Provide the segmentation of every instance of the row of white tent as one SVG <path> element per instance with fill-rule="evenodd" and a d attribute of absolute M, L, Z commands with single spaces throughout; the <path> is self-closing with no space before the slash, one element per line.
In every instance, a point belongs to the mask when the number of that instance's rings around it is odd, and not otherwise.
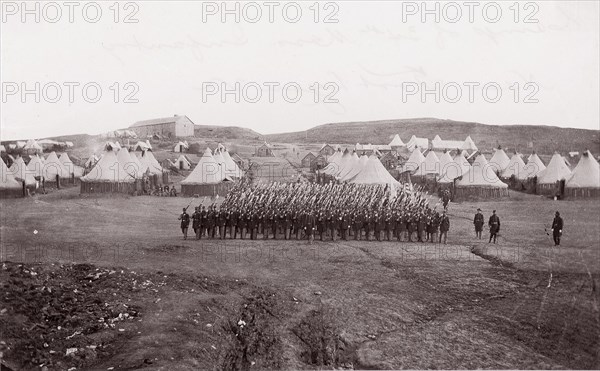
<path fill-rule="evenodd" d="M 19 182 L 25 182 L 26 186 L 32 186 L 36 184 L 35 177 L 43 178 L 48 181 L 54 181 L 57 175 L 64 180 L 73 177 L 79 177 L 83 175 L 83 168 L 74 164 L 67 153 L 62 153 L 59 158 L 55 152 L 51 152 L 46 159 L 45 157 L 38 155 L 31 156 L 30 161 L 26 164 L 22 156 L 16 159 L 8 170 L 10 175 Z"/>
<path fill-rule="evenodd" d="M 369 156 L 363 155 L 359 157 L 354 151 L 351 155 L 348 150 L 343 153 L 337 150 L 329 159 L 329 164 L 319 172 L 335 177 L 339 181 L 344 182 L 362 184 L 384 184 L 399 185 L 398 181 L 394 179 L 375 154 Z"/>
<path fill-rule="evenodd" d="M 163 171 L 162 167 L 156 159 L 151 151 L 144 151 L 139 157 L 134 153 L 130 153 L 127 148 L 122 148 L 118 149 L 111 146 L 107 145 L 105 150 L 93 166 L 91 170 L 85 176 L 81 177 L 81 181 L 86 182 L 112 182 L 119 183 L 123 182 L 128 183 L 142 178 L 144 174 L 158 175 L 162 175 Z"/>
<path fill-rule="evenodd" d="M 564 159 L 560 154 L 555 152 L 547 168 L 536 153 L 530 155 L 526 164 L 518 153 L 509 158 L 502 149 L 497 150 L 488 162 L 483 154 L 478 155 L 472 165 L 467 161 L 464 151 L 452 158 L 448 152 L 444 152 L 439 158 L 434 151 L 429 151 L 426 157 L 417 147 L 404 165 L 402 171 L 408 171 L 414 176 L 435 176 L 439 183 L 451 183 L 456 180 L 456 187 L 494 187 L 505 188 L 509 186 L 499 178 L 508 179 L 513 177 L 519 180 L 524 180 L 537 177 L 537 184 L 554 184 L 558 181 L 566 180 L 566 187 L 593 188 L 600 188 L 600 172 L 598 163 L 588 150 L 584 154 L 576 168 L 571 172 Z M 321 172 L 332 176 L 342 182 L 374 184 L 397 184 L 395 180 L 375 155 L 368 157 L 364 155 L 360 157 L 355 153 L 336 151 L 329 159 L 329 163 Z"/>
<path fill-rule="evenodd" d="M 227 150 L 220 144 L 219 145 L 213 154 L 209 147 L 204 152 L 198 163 L 190 174 L 181 183 L 190 185 L 195 184 L 216 184 L 225 181 L 229 181 L 240 178 L 244 175 L 243 172 L 233 160 Z"/>
<path fill-rule="evenodd" d="M 50 147 L 55 145 L 64 147 L 69 148 L 74 146 L 73 142 L 68 141 L 62 142 L 49 139 L 45 139 L 39 140 L 32 139 L 25 141 L 17 141 L 14 143 L 7 144 L 8 149 L 22 149 L 28 151 L 43 152 L 44 147 Z M 6 151 L 6 147 L 2 144 L 2 151 Z"/>
<path fill-rule="evenodd" d="M 566 188 L 600 188 L 600 168 L 597 161 L 588 150 L 584 153 L 575 169 L 571 172 L 564 158 L 559 154 L 555 152 L 547 167 L 536 153 L 532 153 L 525 162 L 520 154 L 514 154 L 510 159 L 502 149 L 497 149 L 489 161 L 481 154 L 476 159 L 471 166 L 462 153 L 452 159 L 447 151 L 440 158 L 431 150 L 425 157 L 417 148 L 411 155 L 404 167 L 404 171 L 411 171 L 411 175 L 424 176 L 432 174 L 437 176 L 439 183 L 449 183 L 462 176 L 456 185 L 477 185 L 502 186 L 503 182 L 498 177 L 505 179 L 514 178 L 521 181 L 537 177 L 537 184 L 553 184 L 564 179 Z"/>
<path fill-rule="evenodd" d="M 479 150 L 470 136 L 468 136 L 464 141 L 446 140 L 442 140 L 440 136 L 437 134 L 431 142 L 432 149 L 437 150 L 445 150 L 443 149 L 452 150 L 457 149 L 463 151 L 468 151 L 473 152 Z M 426 138 L 420 138 L 413 135 L 407 143 L 403 142 L 397 133 L 393 138 L 389 145 L 391 147 L 406 147 L 411 151 L 417 148 L 424 150 L 429 148 L 429 140 Z"/>

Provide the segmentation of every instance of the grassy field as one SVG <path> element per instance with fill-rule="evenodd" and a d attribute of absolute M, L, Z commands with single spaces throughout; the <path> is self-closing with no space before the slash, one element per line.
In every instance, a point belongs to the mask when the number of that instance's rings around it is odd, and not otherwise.
<path fill-rule="evenodd" d="M 600 367 L 600 230 L 600 200 L 576 201 L 553 201 L 534 196 L 514 194 L 510 201 L 450 204 L 451 227 L 448 245 L 387 242 L 348 242 L 258 241 L 182 240 L 176 216 L 191 199 L 148 197 L 80 197 L 75 187 L 32 198 L 0 201 L 1 261 L 0 282 L 4 282 L 0 305 L 0 323 L 2 332 L 4 363 L 18 368 L 45 365 L 52 367 L 187 369 L 235 368 L 240 369 L 306 368 L 555 368 L 596 369 Z M 486 217 L 496 208 L 503 224 L 497 246 L 474 238 L 471 219 L 476 208 L 481 206 Z M 38 311 L 33 303 L 45 303 L 42 288 L 52 286 L 55 297 L 79 299 L 72 307 L 55 309 L 64 317 L 51 317 L 44 328 L 36 322 Z M 562 246 L 556 249 L 543 227 L 549 227 L 555 210 L 560 210 L 566 222 Z M 112 316 L 127 312 L 130 320 L 115 321 L 116 327 L 92 327 L 80 319 L 92 316 Z M 68 348 L 79 349 L 67 357 Z M 44 340 L 29 340 L 41 334 Z"/>

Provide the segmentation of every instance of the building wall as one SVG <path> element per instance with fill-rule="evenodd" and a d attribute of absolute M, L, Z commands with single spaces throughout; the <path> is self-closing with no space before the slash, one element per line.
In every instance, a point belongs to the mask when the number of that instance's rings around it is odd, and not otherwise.
<path fill-rule="evenodd" d="M 178 119 L 175 128 L 175 135 L 178 137 L 193 137 L 194 135 L 194 124 L 187 117 L 183 116 L 179 118 Z"/>
<path fill-rule="evenodd" d="M 164 123 L 133 127 L 129 128 L 134 131 L 138 136 L 147 137 L 156 134 L 166 137 L 190 137 L 194 136 L 194 124 L 186 116 L 179 116 L 176 122 Z"/>
<path fill-rule="evenodd" d="M 148 125 L 144 126 L 132 127 L 131 130 L 135 131 L 136 134 L 141 137 L 147 137 L 156 134 L 167 137 L 176 137 L 176 123 L 165 123 L 161 124 Z"/>

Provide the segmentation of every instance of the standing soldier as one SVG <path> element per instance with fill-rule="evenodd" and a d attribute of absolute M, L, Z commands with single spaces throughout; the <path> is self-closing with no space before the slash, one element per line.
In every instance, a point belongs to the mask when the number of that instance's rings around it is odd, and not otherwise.
<path fill-rule="evenodd" d="M 185 207 L 184 209 L 183 207 L 183 213 L 179 216 L 178 220 L 181 220 L 181 229 L 184 236 L 184 240 L 188 239 L 187 238 L 187 233 L 190 220 L 190 216 L 188 214 Z"/>
<path fill-rule="evenodd" d="M 246 225 L 247 231 L 250 235 L 251 240 L 252 239 L 254 231 L 256 228 L 254 221 L 254 212 L 251 210 L 246 210 L 245 217 L 246 215 Z"/>
<path fill-rule="evenodd" d="M 385 225 L 384 216 L 377 211 L 376 210 L 374 216 L 373 221 L 373 225 L 374 229 L 375 237 L 377 241 L 381 241 L 381 232 L 385 229 Z"/>
<path fill-rule="evenodd" d="M 292 217 L 292 221 L 294 230 L 296 236 L 296 240 L 298 240 L 301 236 L 301 231 L 303 227 L 302 212 L 296 209 L 293 213 Z"/>
<path fill-rule="evenodd" d="M 442 236 L 443 238 L 444 244 L 446 244 L 447 238 L 447 234 L 449 230 L 450 224 L 450 222 L 445 210 L 444 210 L 441 216 L 440 221 L 440 230 L 439 243 L 443 242 L 442 241 Z"/>
<path fill-rule="evenodd" d="M 312 244 L 314 240 L 315 222 L 316 222 L 315 217 L 312 212 L 308 209 L 306 209 L 304 213 L 304 228 L 310 244 Z"/>
<path fill-rule="evenodd" d="M 289 240 L 292 226 L 292 212 L 288 210 L 284 212 L 284 219 L 283 223 L 284 229 L 284 238 L 285 240 Z"/>
<path fill-rule="evenodd" d="M 488 244 L 489 242 L 490 244 L 493 238 L 494 243 L 496 243 L 497 235 L 500 229 L 500 220 L 498 216 L 496 214 L 496 210 L 493 210 L 493 214 L 489 217 L 488 225 L 490 229 L 490 236 Z"/>
<path fill-rule="evenodd" d="M 200 224 L 200 212 L 199 207 L 195 207 L 195 211 L 192 215 L 192 223 L 194 234 L 197 240 L 198 238 L 199 240 Z"/>
<path fill-rule="evenodd" d="M 367 211 L 365 214 L 364 222 L 364 226 L 366 238 L 367 241 L 370 241 L 371 232 L 373 231 L 374 227 L 374 217 L 373 212 Z"/>
<path fill-rule="evenodd" d="M 347 208 L 343 214 L 342 213 L 341 220 L 341 224 L 342 240 L 347 241 L 351 225 L 350 215 L 348 210 Z"/>
<path fill-rule="evenodd" d="M 219 237 L 222 241 L 224 239 L 226 234 L 226 230 L 225 226 L 227 221 L 228 216 L 227 215 L 228 213 L 226 209 L 221 208 L 218 213 L 217 221 L 217 225 L 219 233 Z"/>
<path fill-rule="evenodd" d="M 250 219 L 248 220 L 248 224 L 250 231 L 250 236 L 251 240 L 256 240 L 257 236 L 257 233 L 260 217 L 257 211 L 253 211 L 250 216 Z"/>
<path fill-rule="evenodd" d="M 480 207 L 479 209 L 478 207 L 476 215 L 475 213 L 473 224 L 474 223 L 476 235 L 479 239 L 481 239 L 482 231 L 484 223 L 484 217 L 482 213 Z"/>
<path fill-rule="evenodd" d="M 431 219 L 431 242 L 433 243 L 437 241 L 438 233 L 439 227 L 440 229 L 441 218 L 440 214 L 436 211 L 434 211 L 432 216 Z"/>
<path fill-rule="evenodd" d="M 442 199 L 444 210 L 447 210 L 448 204 L 450 200 L 450 193 L 448 189 L 444 190 L 442 195 Z"/>
<path fill-rule="evenodd" d="M 362 228 L 364 224 L 364 220 L 363 213 L 362 213 L 357 210 L 355 211 L 352 221 L 354 232 L 354 239 L 356 240 L 360 240 L 361 238 L 362 232 Z"/>
<path fill-rule="evenodd" d="M 398 210 L 395 214 L 395 231 L 398 241 L 402 241 L 402 238 L 405 233 L 406 229 L 406 224 L 404 219 L 403 212 L 398 212 Z"/>
<path fill-rule="evenodd" d="M 238 228 L 240 232 L 240 235 L 242 240 L 245 239 L 246 229 L 246 214 L 245 210 L 240 210 L 239 214 L 238 215 Z"/>
<path fill-rule="evenodd" d="M 407 225 L 408 238 L 408 242 L 413 242 L 412 238 L 414 234 L 417 230 L 418 219 L 414 212 L 410 212 L 408 216 Z"/>
<path fill-rule="evenodd" d="M 208 233 L 210 238 L 214 239 L 215 235 L 216 219 L 217 214 L 214 205 L 209 209 L 209 210 L 207 218 L 208 218 Z"/>
<path fill-rule="evenodd" d="M 259 225 L 260 231 L 263 237 L 263 239 L 268 239 L 267 215 L 265 210 L 261 208 L 259 211 Z"/>
<path fill-rule="evenodd" d="M 390 209 L 388 208 L 385 214 L 385 225 L 386 237 L 387 241 L 391 241 L 395 225 L 395 222 L 394 217 Z"/>
<path fill-rule="evenodd" d="M 319 211 L 316 218 L 317 228 L 317 232 L 319 232 L 320 236 L 320 240 L 323 241 L 323 236 L 325 232 L 326 234 L 327 224 L 327 220 L 328 216 L 325 215 L 322 210 L 319 210 Z"/>
<path fill-rule="evenodd" d="M 418 242 L 424 242 L 423 238 L 423 234 L 426 230 L 427 224 L 427 218 L 424 213 L 425 212 L 420 212 L 417 223 L 417 230 Z"/>
<path fill-rule="evenodd" d="M 229 231 L 231 240 L 232 239 L 236 239 L 238 231 L 238 221 L 239 213 L 238 209 L 234 205 L 234 210 L 231 212 L 230 217 L 230 231 Z"/>
<path fill-rule="evenodd" d="M 563 224 L 563 220 L 558 211 L 556 211 L 554 219 L 552 225 L 553 237 L 555 245 L 555 246 L 559 246 L 560 244 L 560 239 L 562 235 Z"/>
<path fill-rule="evenodd" d="M 330 226 L 333 241 L 336 241 L 337 235 L 339 232 L 341 228 L 341 223 L 342 215 L 339 209 L 336 209 L 332 216 L 332 220 Z"/>
<path fill-rule="evenodd" d="M 278 225 L 278 216 L 275 210 L 272 210 L 270 214 L 269 220 L 271 224 L 271 229 L 273 233 L 273 239 L 277 239 Z"/>
<path fill-rule="evenodd" d="M 205 208 L 205 206 L 202 206 L 202 209 L 200 214 L 201 218 L 200 223 L 200 237 L 198 238 L 201 238 L 207 230 L 208 226 L 208 213 Z"/>

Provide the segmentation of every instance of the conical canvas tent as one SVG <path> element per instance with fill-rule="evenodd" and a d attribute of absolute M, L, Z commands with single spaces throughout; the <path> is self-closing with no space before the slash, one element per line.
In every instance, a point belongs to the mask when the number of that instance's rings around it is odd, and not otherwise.
<path fill-rule="evenodd" d="M 91 168 L 98 162 L 99 158 L 94 154 L 92 154 L 84 164 L 85 168 Z"/>
<path fill-rule="evenodd" d="M 555 196 L 560 196 L 564 191 L 564 182 L 570 177 L 571 172 L 564 159 L 560 154 L 555 153 L 551 159 L 547 167 L 537 175 L 536 193 L 544 195 Z"/>
<path fill-rule="evenodd" d="M 357 163 L 355 159 L 354 162 L 355 162 L 349 170 L 349 171 L 344 174 L 340 177 L 340 181 L 345 182 L 346 182 L 357 176 L 362 170 L 366 165 L 368 163 L 369 157 L 365 155 L 361 155 Z"/>
<path fill-rule="evenodd" d="M 527 174 L 532 178 L 540 175 L 541 172 L 546 169 L 546 167 L 542 161 L 536 153 L 534 152 L 528 157 L 528 161 L 525 167 L 526 171 Z"/>
<path fill-rule="evenodd" d="M 516 180 L 524 180 L 530 177 L 528 173 L 527 174 L 526 166 L 520 154 L 515 153 L 511 158 L 508 165 L 505 169 L 501 174 L 501 178 L 510 179 L 513 175 Z"/>
<path fill-rule="evenodd" d="M 565 186 L 565 195 L 568 197 L 578 198 L 589 197 L 596 197 L 600 196 L 600 166 L 598 162 L 589 151 L 585 151 L 582 155 L 578 163 L 569 179 L 567 179 Z"/>
<path fill-rule="evenodd" d="M 461 150 L 472 151 L 477 151 L 478 149 L 474 142 L 470 136 L 467 136 L 467 137 L 464 142 L 462 147 L 460 148 Z"/>
<path fill-rule="evenodd" d="M 141 157 L 139 161 L 143 168 L 143 172 L 148 172 L 151 174 L 162 175 L 163 170 L 162 167 L 156 159 L 153 154 L 151 150 L 147 150 L 143 152 Z"/>
<path fill-rule="evenodd" d="M 461 153 L 453 159 L 452 163 L 447 164 L 442 170 L 442 174 L 438 182 L 441 183 L 452 183 L 456 179 L 462 176 L 468 172 L 471 168 L 471 166 L 465 157 Z"/>
<path fill-rule="evenodd" d="M 234 184 L 229 177 L 225 176 L 223 171 L 218 163 L 213 156 L 211 150 L 207 148 L 194 169 L 186 179 L 181 182 L 181 186 L 182 194 L 189 196 L 197 195 L 202 196 L 214 196 L 219 195 L 224 197 Z"/>
<path fill-rule="evenodd" d="M 397 180 L 393 178 L 375 154 L 374 154 L 369 157 L 367 162 L 356 176 L 349 180 L 349 183 L 366 184 L 389 184 L 395 186 L 400 184 Z"/>
<path fill-rule="evenodd" d="M 425 158 L 419 149 L 420 148 L 415 148 L 411 154 L 409 158 L 403 166 L 403 172 L 405 172 L 409 171 L 412 173 L 416 172 L 423 163 L 425 160 Z"/>
<path fill-rule="evenodd" d="M 492 198 L 497 198 L 509 195 L 508 190 L 508 185 L 502 182 L 497 176 L 494 170 L 494 167 L 489 164 L 483 155 L 479 155 L 472 165 L 469 171 L 456 181 L 455 185 L 455 199 L 481 198 L 485 199 Z"/>
<path fill-rule="evenodd" d="M 22 185 L 15 179 L 2 159 L 0 159 L 0 198 L 15 197 L 21 196 L 23 194 Z"/>
<path fill-rule="evenodd" d="M 27 142 L 23 148 L 25 150 L 31 152 L 39 152 L 39 153 L 43 152 L 43 148 L 37 143 L 38 142 L 32 139 L 31 139 L 27 141 Z"/>
<path fill-rule="evenodd" d="M 25 185 L 28 187 L 34 187 L 38 185 L 34 177 L 34 175 L 27 170 L 27 166 L 24 161 L 22 157 L 18 157 L 9 169 L 11 173 L 17 181 L 21 182 L 25 181 Z"/>
<path fill-rule="evenodd" d="M 337 164 L 334 163 L 330 164 L 323 169 L 323 173 L 329 175 L 336 177 L 343 171 L 348 164 L 351 159 L 351 155 L 349 151 L 345 150 L 343 155 L 342 157 Z M 328 166 L 331 165 L 333 166 Z"/>
<path fill-rule="evenodd" d="M 127 148 L 123 147 L 117 153 L 117 160 L 121 166 L 122 171 L 129 175 L 133 178 L 137 179 L 141 179 L 143 175 L 141 168 L 142 167 L 134 154 L 129 152 Z"/>
<path fill-rule="evenodd" d="M 57 156 L 55 152 L 51 152 L 50 154 L 44 163 L 42 173 L 44 177 L 46 182 L 55 182 L 57 174 L 60 179 L 68 179 L 70 176 L 69 172 L 60 161 Z"/>
<path fill-rule="evenodd" d="M 438 181 L 445 177 L 443 176 L 447 173 L 448 169 L 454 166 L 454 162 L 452 158 L 449 153 L 450 152 L 444 152 L 439 158 L 439 174 Z"/>
<path fill-rule="evenodd" d="M 333 155 L 328 158 L 328 165 L 324 167 L 324 168 L 320 170 L 321 173 L 331 175 L 331 173 L 336 173 L 339 169 L 339 165 L 343 155 L 341 151 L 336 151 Z"/>
<path fill-rule="evenodd" d="M 120 163 L 114 150 L 109 146 L 101 158 L 91 170 L 88 174 L 80 178 L 81 182 L 81 193 L 132 193 L 136 191 L 136 187 L 135 178 L 127 172 L 123 170 L 124 164 Z"/>
<path fill-rule="evenodd" d="M 191 164 L 186 157 L 183 154 L 179 156 L 175 162 L 176 163 L 176 167 L 181 170 L 188 170 L 191 168 Z"/>
<path fill-rule="evenodd" d="M 494 153 L 492 157 L 489 162 L 490 166 L 495 169 L 496 173 L 501 173 L 507 168 L 509 163 L 510 163 L 510 159 L 502 148 L 498 148 Z"/>
<path fill-rule="evenodd" d="M 356 152 L 353 152 L 350 159 L 344 169 L 340 172 L 336 178 L 341 181 L 344 181 L 345 178 L 347 178 L 349 173 L 353 172 L 354 168 L 355 170 L 358 165 L 359 167 L 360 159 Z"/>
<path fill-rule="evenodd" d="M 39 156 L 35 155 L 33 156 L 32 156 L 28 164 L 27 165 L 27 171 L 35 177 L 38 178 L 43 178 L 43 168 L 44 164 Z"/>
<path fill-rule="evenodd" d="M 74 164 L 66 152 L 61 154 L 59 158 L 59 160 L 67 170 L 71 177 L 72 174 L 76 179 L 82 176 L 83 176 L 83 168 Z"/>
<path fill-rule="evenodd" d="M 220 171 L 223 173 L 219 176 L 222 176 L 223 178 L 226 176 L 225 171 L 225 162 L 220 150 L 216 149 L 214 152 L 213 156 L 214 160 L 218 163 Z"/>
<path fill-rule="evenodd" d="M 419 167 L 415 172 L 414 175 L 424 177 L 430 175 L 439 174 L 440 170 L 440 160 L 432 149 L 427 155 Z"/>
<path fill-rule="evenodd" d="M 403 142 L 398 134 L 396 134 L 393 138 L 391 142 L 389 144 L 390 147 L 398 147 L 405 146 L 405 143 Z"/>
<path fill-rule="evenodd" d="M 240 178 L 244 175 L 242 171 L 229 154 L 227 150 L 222 151 L 222 155 L 225 161 L 225 174 L 228 176 L 235 178 Z"/>

